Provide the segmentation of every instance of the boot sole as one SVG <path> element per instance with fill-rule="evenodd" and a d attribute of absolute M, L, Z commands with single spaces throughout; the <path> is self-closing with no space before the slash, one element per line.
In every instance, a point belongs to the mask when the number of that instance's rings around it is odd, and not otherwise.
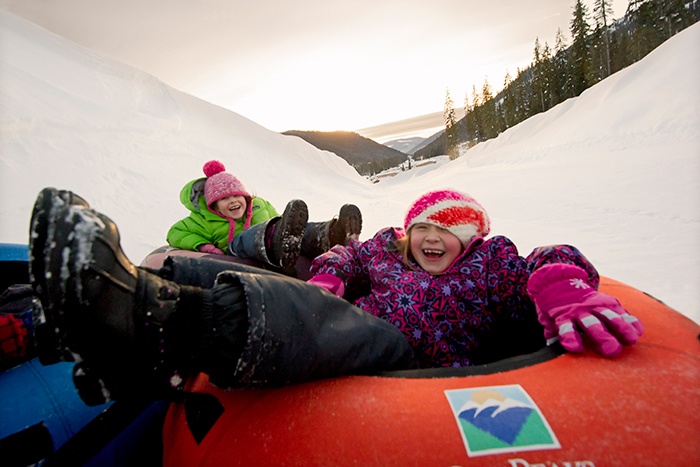
<path fill-rule="evenodd" d="M 280 266 L 286 271 L 293 269 L 300 254 L 302 238 L 305 230 L 308 219 L 308 209 L 306 203 L 301 200 L 292 200 L 288 204 L 275 229 L 272 240 L 274 256 L 280 260 Z M 281 251 L 277 251 L 274 246 L 281 246 Z"/>
<path fill-rule="evenodd" d="M 48 187 L 43 189 L 38 195 L 33 208 L 30 223 L 29 248 L 29 278 L 41 300 L 46 298 L 46 278 L 45 257 L 47 253 L 47 240 L 55 227 L 55 220 L 56 212 L 61 208 L 68 205 L 77 205 L 89 207 L 87 201 L 71 192 Z"/>
<path fill-rule="evenodd" d="M 58 307 L 63 300 L 63 292 L 49 294 L 49 279 L 60 270 L 51 265 L 46 266 L 50 261 L 46 258 L 56 243 L 55 234 L 57 220 L 62 216 L 61 211 L 71 205 L 87 206 L 88 204 L 84 199 L 68 191 L 51 188 L 45 188 L 38 195 L 34 205 L 30 222 L 29 249 L 29 279 L 42 305 L 42 311 L 36 319 L 35 335 L 39 359 L 42 364 L 47 365 L 63 360 L 71 360 L 63 355 L 59 337 L 57 333 L 55 320 Z"/>
<path fill-rule="evenodd" d="M 66 334 L 80 318 L 79 313 L 85 303 L 82 297 L 82 274 L 89 266 L 92 261 L 91 247 L 105 225 L 92 210 L 81 205 L 65 204 L 59 202 L 48 211 L 47 222 L 50 227 L 47 231 L 46 247 L 43 264 L 45 268 L 43 276 L 46 280 L 42 303 L 44 307 L 44 322 L 36 326 L 36 336 L 40 359 L 45 364 L 54 363 L 61 360 L 72 361 L 73 359 L 67 351 L 70 347 Z M 65 310 L 70 310 L 70 316 L 66 315 Z"/>
<path fill-rule="evenodd" d="M 331 239 L 331 245 L 341 244 L 339 245 L 347 246 L 353 240 L 358 240 L 362 229 L 362 216 L 358 207 L 351 204 L 347 204 L 341 207 L 338 218 L 332 228 Z"/>
<path fill-rule="evenodd" d="M 56 205 L 48 209 L 46 219 L 48 227 L 42 266 L 46 268 L 41 276 L 45 280 L 43 296 L 40 295 L 44 310 L 44 323 L 36 326 L 36 335 L 40 361 L 45 364 L 62 360 L 70 361 L 65 350 L 64 339 L 63 311 L 66 300 L 66 282 L 71 272 L 69 268 L 70 262 L 72 238 L 72 228 L 68 230 L 67 226 L 72 224 L 71 220 L 74 215 L 72 206 Z"/>

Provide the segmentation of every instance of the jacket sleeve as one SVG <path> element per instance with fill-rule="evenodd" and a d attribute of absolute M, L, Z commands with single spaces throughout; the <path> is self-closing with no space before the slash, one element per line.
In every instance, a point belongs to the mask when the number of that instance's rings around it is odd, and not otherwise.
<path fill-rule="evenodd" d="M 527 282 L 532 273 L 543 266 L 555 263 L 571 264 L 582 268 L 588 276 L 591 285 L 597 287 L 599 280 L 598 272 L 579 250 L 572 246 L 566 245 L 553 245 L 536 248 L 526 259 L 520 256 L 516 247 L 510 239 L 497 235 L 483 244 L 487 251 L 479 253 L 488 255 L 487 267 L 488 281 L 490 293 L 498 303 L 504 304 L 508 309 L 517 309 L 522 301 L 530 301 L 526 288 Z"/>
<path fill-rule="evenodd" d="M 187 217 L 175 223 L 169 230 L 166 237 L 168 244 L 173 247 L 186 250 L 197 251 L 198 246 L 205 244 L 216 244 L 209 237 L 208 233 L 191 217 Z"/>
<path fill-rule="evenodd" d="M 380 231 L 372 238 L 364 242 L 354 240 L 347 246 L 336 245 L 327 252 L 315 258 L 311 266 L 311 272 L 312 276 L 327 274 L 340 278 L 343 282 L 346 292 L 344 296 L 347 299 L 353 299 L 357 296 L 364 295 L 371 285 L 371 275 L 369 269 L 374 261 L 386 255 L 388 250 L 393 247 L 396 236 L 394 229 L 387 228 Z"/>
<path fill-rule="evenodd" d="M 359 287 L 364 283 L 368 281 L 368 275 L 364 266 L 366 262 L 363 258 L 367 251 L 365 243 L 354 240 L 348 246 L 336 245 L 330 250 L 315 258 L 311 266 L 311 273 L 313 277 L 328 274 L 329 274 L 342 280 L 345 290 Z"/>

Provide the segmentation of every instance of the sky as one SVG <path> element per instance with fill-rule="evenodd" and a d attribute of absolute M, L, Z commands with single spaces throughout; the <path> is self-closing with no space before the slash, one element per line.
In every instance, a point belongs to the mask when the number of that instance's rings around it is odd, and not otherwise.
<path fill-rule="evenodd" d="M 581 94 L 504 132 L 499 137 L 473 147 L 451 162 L 445 157 L 373 184 L 334 154 L 316 149 L 297 137 L 281 135 L 235 113 L 172 88 L 147 73 L 88 50 L 0 10 L 0 237 L 0 243 L 27 243 L 31 209 L 39 191 L 47 185 L 76 192 L 117 223 L 126 255 L 136 264 L 164 243 L 169 226 L 189 213 L 179 202 L 179 191 L 186 182 L 202 176 L 203 164 L 217 158 L 253 192 L 281 210 L 292 197 L 306 200 L 312 220 L 327 220 L 349 201 L 362 209 L 364 224 L 361 241 L 385 226 L 401 226 L 409 201 L 432 189 L 451 188 L 469 193 L 484 205 L 492 219 L 492 235 L 507 235 L 525 256 L 537 246 L 559 243 L 575 244 L 595 265 L 600 273 L 649 293 L 700 323 L 700 130 L 700 52 L 700 24 L 695 25 L 665 43 L 640 62 L 617 73 Z"/>
<path fill-rule="evenodd" d="M 512 1 L 470 0 L 322 0 L 298 0 L 282 2 L 235 0 L 0 0 L 0 7 L 90 49 L 143 70 L 175 88 L 238 113 L 271 130 L 356 131 L 437 112 L 440 118 L 448 90 L 457 109 L 475 85 L 479 91 L 487 78 L 493 90 L 501 89 L 507 70 L 513 76 L 532 61 L 535 39 L 554 47 L 556 32 L 560 28 L 570 42 L 569 26 L 575 0 L 526 0 Z M 612 0 L 613 18 L 623 17 L 628 0 Z M 394 127 L 382 127 L 383 132 L 402 133 Z M 391 137 L 368 131 L 374 138 Z M 594 1 L 585 1 L 591 13 Z"/>

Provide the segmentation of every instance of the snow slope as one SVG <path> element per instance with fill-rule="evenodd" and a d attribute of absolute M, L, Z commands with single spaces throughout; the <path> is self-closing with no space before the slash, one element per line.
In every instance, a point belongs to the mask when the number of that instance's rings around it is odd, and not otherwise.
<path fill-rule="evenodd" d="M 326 219 L 348 201 L 362 208 L 364 222 L 363 239 L 386 225 L 401 225 L 408 203 L 423 192 L 446 186 L 469 192 L 483 203 L 492 216 L 492 234 L 505 234 L 514 240 L 524 255 L 536 246 L 551 243 L 574 243 L 604 274 L 648 292 L 700 323 L 700 93 L 697 84 L 700 73 L 700 25 L 696 25 L 672 38 L 639 63 L 616 74 L 582 94 L 505 132 L 498 138 L 472 148 L 455 161 L 427 165 L 372 184 L 336 155 L 319 150 L 297 138 L 280 135 L 236 114 L 169 87 L 156 78 L 124 64 L 96 54 L 2 10 L 0 15 L 0 242 L 26 243 L 31 206 L 43 186 L 72 189 L 117 222 L 126 254 L 137 264 L 151 250 L 163 244 L 169 225 L 188 213 L 178 202 L 179 189 L 189 180 L 202 175 L 201 166 L 209 159 L 219 159 L 252 190 L 282 209 L 290 198 L 306 199 L 312 220 Z"/>

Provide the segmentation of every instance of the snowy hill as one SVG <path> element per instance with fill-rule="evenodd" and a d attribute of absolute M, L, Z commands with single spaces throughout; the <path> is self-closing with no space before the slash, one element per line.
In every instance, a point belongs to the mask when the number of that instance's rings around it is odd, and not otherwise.
<path fill-rule="evenodd" d="M 343 203 L 354 202 L 361 208 L 365 219 L 362 239 L 387 225 L 401 225 L 407 204 L 426 190 L 450 186 L 470 193 L 482 202 L 492 216 L 492 233 L 509 235 L 525 255 L 535 246 L 550 243 L 570 243 L 579 247 L 603 274 L 645 290 L 700 323 L 700 153 L 700 93 L 698 89 L 700 25 L 695 25 L 668 41 L 639 63 L 616 74 L 581 95 L 514 127 L 495 139 L 475 147 L 455 161 L 427 165 L 372 184 L 335 155 L 317 149 L 298 138 L 280 135 L 236 114 L 173 89 L 152 76 L 89 51 L 5 12 L 0 10 L 0 242 L 26 243 L 31 206 L 43 186 L 72 189 L 118 223 L 127 255 L 137 264 L 151 250 L 163 244 L 169 225 L 188 214 L 178 201 L 179 190 L 186 181 L 202 175 L 201 166 L 209 159 L 220 159 L 249 189 L 282 209 L 290 198 L 303 198 L 308 202 L 312 221 L 332 216 Z"/>

